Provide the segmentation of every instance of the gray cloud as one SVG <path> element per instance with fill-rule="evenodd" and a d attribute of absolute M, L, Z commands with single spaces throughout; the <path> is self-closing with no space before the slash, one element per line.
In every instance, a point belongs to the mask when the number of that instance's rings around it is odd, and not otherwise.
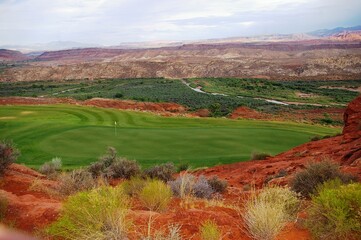
<path fill-rule="evenodd" d="M 112 45 L 122 42 L 158 40 L 185 40 L 279 33 L 293 33 L 310 31 L 321 28 L 332 28 L 338 26 L 349 26 L 361 24 L 361 1 L 357 0 L 327 0 L 242 0 L 236 1 L 224 0 L 87 0 L 0 0 L 0 44 L 28 44 L 40 42 L 61 41 L 74 41 Z"/>

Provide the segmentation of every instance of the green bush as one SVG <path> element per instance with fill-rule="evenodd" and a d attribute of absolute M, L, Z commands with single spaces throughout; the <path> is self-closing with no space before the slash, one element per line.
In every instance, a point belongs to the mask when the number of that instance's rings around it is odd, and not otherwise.
<path fill-rule="evenodd" d="M 324 161 L 309 164 L 305 169 L 296 173 L 294 177 L 290 183 L 292 189 L 300 194 L 305 197 L 309 197 L 311 194 L 315 193 L 317 186 L 327 181 L 334 179 L 340 179 L 344 183 L 349 183 L 353 181 L 357 181 L 357 177 L 352 175 L 340 172 L 339 165 L 333 163 L 328 160 L 322 160 Z"/>
<path fill-rule="evenodd" d="M 127 239 L 127 231 L 130 225 L 130 221 L 126 217 L 130 208 L 130 203 L 129 199 L 121 187 L 102 187 L 95 189 L 77 193 L 77 194 L 69 197 L 63 205 L 60 217 L 57 221 L 48 227 L 46 231 L 49 235 L 63 239 L 97 239 L 101 240 L 114 239 Z"/>
<path fill-rule="evenodd" d="M 360 239 L 361 233 L 361 183 L 354 183 L 343 186 L 341 180 L 337 179 L 324 183 L 322 186 L 318 188 L 318 194 L 312 196 L 312 204 L 308 211 L 308 218 L 306 222 L 307 227 L 316 239 Z"/>
<path fill-rule="evenodd" d="M 157 179 L 167 182 L 173 179 L 173 174 L 175 174 L 176 170 L 174 164 L 172 163 L 164 163 L 166 164 L 157 165 L 148 169 L 145 170 L 144 173 L 145 176 L 150 178 L 153 179 Z"/>
<path fill-rule="evenodd" d="M 251 160 L 264 160 L 269 157 L 273 157 L 271 155 L 267 153 L 253 152 L 251 156 Z"/>
<path fill-rule="evenodd" d="M 15 162 L 20 154 L 20 152 L 15 148 L 14 144 L 10 141 L 9 141 L 4 140 L 0 142 L 0 175 L 1 177 L 4 173 L 6 168 L 11 164 Z"/>
<path fill-rule="evenodd" d="M 172 192 L 169 186 L 163 182 L 159 180 L 154 179 L 147 181 L 147 182 L 145 186 L 140 193 L 139 196 L 140 199 L 143 203 L 149 210 L 156 211 L 162 211 L 166 210 L 171 200 L 172 196 Z"/>
<path fill-rule="evenodd" d="M 225 189 L 226 191 L 228 185 L 227 181 L 219 179 L 217 176 L 213 176 L 212 178 L 208 179 L 208 184 L 210 185 L 214 192 L 221 193 L 225 192 Z"/>
<path fill-rule="evenodd" d="M 275 238 L 283 228 L 287 222 L 294 219 L 299 205 L 299 201 L 297 197 L 297 194 L 286 188 L 278 187 L 265 187 L 258 195 L 254 192 L 246 203 L 245 207 L 245 211 L 243 214 L 245 225 L 249 233 L 254 239 L 263 240 L 271 240 Z"/>
<path fill-rule="evenodd" d="M 73 170 L 72 172 L 68 173 L 64 173 L 63 175 L 59 176 L 59 184 L 58 191 L 61 195 L 66 196 L 74 194 L 80 191 L 83 191 L 95 188 L 97 186 L 97 182 L 95 180 L 92 176 L 91 173 L 86 170 L 82 169 L 77 169 L 79 170 Z"/>
<path fill-rule="evenodd" d="M 139 177 L 131 177 L 130 179 L 122 183 L 125 193 L 130 196 L 138 196 L 141 192 L 145 186 L 147 182 L 148 181 L 144 179 Z"/>
<path fill-rule="evenodd" d="M 219 228 L 216 223 L 210 220 L 207 220 L 201 224 L 199 231 L 200 231 L 200 236 L 202 240 L 220 240 L 221 238 L 221 232 Z"/>

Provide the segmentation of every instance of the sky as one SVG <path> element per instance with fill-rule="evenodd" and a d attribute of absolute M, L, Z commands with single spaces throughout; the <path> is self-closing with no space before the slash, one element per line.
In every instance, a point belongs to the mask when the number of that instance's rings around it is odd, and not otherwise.
<path fill-rule="evenodd" d="M 361 25 L 361 0 L 0 0 L 0 45 L 21 45 L 59 41 L 73 41 L 85 43 L 94 43 L 102 45 L 115 45 L 125 42 L 136 42 L 164 40 L 168 41 L 193 40 L 273 34 L 301 33 L 326 28 L 345 27 Z"/>

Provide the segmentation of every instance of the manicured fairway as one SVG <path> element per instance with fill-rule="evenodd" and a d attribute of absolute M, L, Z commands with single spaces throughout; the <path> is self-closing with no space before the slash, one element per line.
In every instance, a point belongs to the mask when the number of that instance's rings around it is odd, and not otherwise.
<path fill-rule="evenodd" d="M 229 163 L 248 160 L 253 151 L 265 152 L 276 154 L 308 141 L 314 135 L 329 135 L 337 133 L 340 129 L 335 129 L 312 125 L 289 123 L 243 120 L 215 119 L 209 118 L 205 119 L 174 117 L 162 117 L 146 113 L 69 105 L 48 105 L 44 106 L 0 106 L 0 139 L 13 139 L 22 154 L 18 162 L 23 163 L 34 168 L 56 156 L 61 157 L 66 168 L 73 168 L 86 165 L 97 160 L 99 156 L 103 154 L 108 146 L 116 147 L 120 156 L 139 161 L 144 167 L 170 161 L 176 164 L 183 162 L 190 163 L 192 167 L 210 166 L 222 163 Z"/>

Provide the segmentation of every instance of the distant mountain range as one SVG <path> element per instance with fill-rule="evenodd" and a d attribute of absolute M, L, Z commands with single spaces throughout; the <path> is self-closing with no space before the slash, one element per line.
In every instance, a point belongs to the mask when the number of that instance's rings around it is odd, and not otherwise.
<path fill-rule="evenodd" d="M 326 37 L 331 36 L 333 35 L 342 33 L 346 31 L 360 31 L 361 29 L 361 25 L 357 26 L 345 28 L 343 27 L 339 27 L 332 29 L 322 29 L 310 32 L 308 34 L 313 36 L 322 37 Z"/>
<path fill-rule="evenodd" d="M 90 48 L 122 49 L 147 49 L 165 47 L 175 47 L 182 46 L 186 44 L 213 44 L 236 43 L 251 43 L 274 42 L 301 41 L 310 40 L 325 39 L 337 41 L 356 41 L 361 40 L 361 25 L 357 26 L 351 27 L 339 27 L 332 29 L 322 29 L 306 33 L 292 34 L 280 34 L 264 35 L 244 37 L 236 37 L 216 39 L 209 39 L 193 41 L 160 41 L 138 42 L 127 42 L 114 46 L 105 46 L 97 44 L 93 44 L 68 41 L 58 41 L 46 43 L 40 43 L 29 45 L 6 45 L 0 46 L 0 49 L 5 49 L 23 52 L 27 57 L 32 58 L 36 57 L 45 52 L 53 51 L 66 50 Z"/>

